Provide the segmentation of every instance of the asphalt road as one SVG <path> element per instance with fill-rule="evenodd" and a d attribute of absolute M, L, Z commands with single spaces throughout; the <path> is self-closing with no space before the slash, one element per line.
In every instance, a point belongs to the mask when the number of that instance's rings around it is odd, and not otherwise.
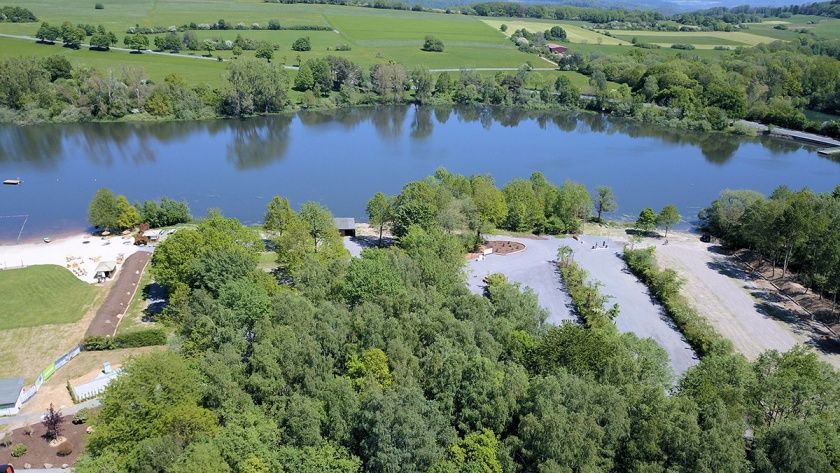
<path fill-rule="evenodd" d="M 668 354 L 674 374 L 678 376 L 698 362 L 697 356 L 658 304 L 652 300 L 645 286 L 629 272 L 620 256 L 621 244 L 598 237 L 597 242 L 607 241 L 608 248 L 594 249 L 595 237 L 583 237 L 583 243 L 570 239 L 533 239 L 495 236 L 490 238 L 517 241 L 526 245 L 526 251 L 506 256 L 490 255 L 482 261 L 472 261 L 468 263 L 468 285 L 473 292 L 480 293 L 484 290 L 482 279 L 490 273 L 504 273 L 512 282 L 517 282 L 534 290 L 541 305 L 549 311 L 549 322 L 555 324 L 568 320 L 573 321 L 577 320 L 571 309 L 571 301 L 563 288 L 555 268 L 556 250 L 562 243 L 573 248 L 575 260 L 589 272 L 591 279 L 599 281 L 603 284 L 602 293 L 609 295 L 608 307 L 617 302 L 621 310 L 615 324 L 622 332 L 631 332 L 643 338 L 651 338 L 662 346 Z"/>

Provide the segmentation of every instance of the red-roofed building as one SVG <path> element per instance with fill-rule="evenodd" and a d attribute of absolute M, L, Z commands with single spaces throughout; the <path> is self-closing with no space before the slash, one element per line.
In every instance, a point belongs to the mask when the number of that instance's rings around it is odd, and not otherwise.
<path fill-rule="evenodd" d="M 546 46 L 550 53 L 562 55 L 566 53 L 569 49 L 565 47 L 554 43 L 547 43 Z"/>

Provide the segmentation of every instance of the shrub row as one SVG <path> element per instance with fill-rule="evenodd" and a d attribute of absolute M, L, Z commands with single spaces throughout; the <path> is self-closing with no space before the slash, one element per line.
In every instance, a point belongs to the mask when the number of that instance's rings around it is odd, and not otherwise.
<path fill-rule="evenodd" d="M 180 25 L 160 26 L 143 26 L 137 25 L 129 27 L 125 32 L 129 34 L 155 34 L 171 32 L 180 32 L 202 30 L 288 30 L 311 31 L 331 31 L 332 27 L 321 25 L 309 25 L 305 24 L 291 25 L 282 25 L 274 19 L 265 24 L 257 23 L 246 24 L 241 22 L 236 24 L 228 23 L 221 20 L 219 22 L 213 23 L 192 23 Z"/>
<path fill-rule="evenodd" d="M 166 333 L 161 329 L 144 329 L 112 337 L 104 336 L 90 336 L 85 338 L 82 344 L 85 351 L 97 351 L 150 346 L 165 345 L 167 340 Z"/>
<path fill-rule="evenodd" d="M 557 265 L 565 286 L 579 315 L 588 327 L 595 328 L 614 327 L 612 320 L 618 315 L 618 305 L 616 304 L 608 311 L 604 306 L 608 299 L 608 297 L 600 293 L 599 284 L 588 281 L 588 273 L 572 259 L 572 249 L 567 246 L 561 246 L 558 250 L 558 260 Z"/>
<path fill-rule="evenodd" d="M 688 342 L 700 357 L 715 354 L 726 354 L 731 353 L 733 349 L 730 341 L 722 337 L 697 311 L 680 292 L 682 283 L 675 271 L 668 269 L 663 270 L 658 267 L 655 261 L 654 255 L 655 247 L 640 249 L 631 249 L 625 248 L 623 256 L 629 268 L 650 290 L 676 324 Z"/>

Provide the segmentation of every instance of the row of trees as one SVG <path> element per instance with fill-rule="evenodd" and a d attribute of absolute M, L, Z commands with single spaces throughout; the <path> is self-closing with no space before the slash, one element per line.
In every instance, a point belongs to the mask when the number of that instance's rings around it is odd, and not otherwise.
<path fill-rule="evenodd" d="M 692 471 L 821 472 L 839 468 L 840 383 L 837 373 L 806 349 L 765 353 L 754 362 L 732 354 L 706 356 L 674 384 L 664 350 L 651 341 L 618 332 L 611 324 L 588 327 L 570 323 L 550 328 L 533 292 L 493 277 L 484 296 L 466 290 L 462 241 L 437 226 L 408 225 L 394 246 L 368 249 L 352 260 L 345 253 L 321 254 L 331 236 L 321 232 L 330 213 L 313 202 L 294 213 L 280 196 L 267 208 L 266 229 L 280 241 L 286 235 L 309 248 L 296 267 L 284 266 L 278 278 L 256 269 L 263 242 L 254 230 L 213 212 L 195 228 L 179 231 L 159 245 L 152 258 L 153 276 L 171 292 L 167 315 L 178 336 L 172 350 L 135 359 L 105 393 L 83 458 L 75 465 L 78 472 L 129 472 L 141 465 L 154 471 L 325 472 L 401 472 Z M 440 173 L 438 178 L 405 186 L 401 212 L 423 212 L 424 192 L 460 189 L 462 196 L 497 195 L 483 202 L 503 202 L 487 180 Z"/>
<path fill-rule="evenodd" d="M 404 237 L 413 225 L 425 229 L 440 228 L 446 232 L 467 236 L 465 246 L 470 249 L 481 242 L 481 234 L 497 227 L 519 232 L 559 234 L 580 232 L 584 224 L 596 210 L 598 221 L 606 213 L 616 210 L 617 204 L 612 189 L 604 186 L 598 188 L 593 200 L 584 185 L 567 180 L 558 188 L 537 171 L 528 179 L 515 178 L 499 190 L 491 177 L 486 175 L 464 176 L 439 168 L 434 176 L 407 184 L 398 196 L 387 196 L 379 192 L 368 202 L 367 211 L 371 224 L 379 228 L 380 236 L 385 228 L 390 228 L 397 237 Z"/>
<path fill-rule="evenodd" d="M 131 229 L 142 223 L 146 223 L 153 227 L 161 227 L 189 222 L 192 218 L 187 203 L 173 200 L 166 197 L 161 198 L 160 204 L 151 200 L 132 205 L 124 195 L 114 195 L 112 191 L 106 188 L 102 188 L 96 192 L 88 207 L 88 221 L 94 227 L 105 230 L 121 229 Z"/>
<path fill-rule="evenodd" d="M 61 26 L 55 26 L 43 21 L 34 36 L 41 42 L 51 44 L 60 38 L 64 46 L 73 49 L 79 49 L 87 37 L 90 37 L 89 43 L 92 49 L 107 50 L 118 42 L 116 36 L 113 32 L 107 31 L 101 24 L 94 28 L 92 25 L 74 25 L 66 20 Z"/>
<path fill-rule="evenodd" d="M 789 269 L 797 271 L 801 280 L 821 294 L 830 294 L 835 302 L 840 291 L 840 186 L 830 193 L 816 193 L 808 189 L 793 191 L 781 185 L 768 198 L 757 192 L 746 190 L 726 190 L 706 209 L 700 213 L 700 217 L 707 230 L 734 247 L 751 249 L 772 266 L 775 277 L 776 267 L 780 266 L 782 277 L 786 276 Z"/>
<path fill-rule="evenodd" d="M 302 99 L 303 107 L 329 107 L 378 103 L 465 104 L 485 104 L 536 109 L 551 107 L 586 107 L 672 126 L 721 130 L 729 128 L 732 120 L 741 117 L 840 137 L 840 123 L 809 123 L 802 111 L 803 107 L 835 114 L 840 113 L 840 59 L 840 41 L 835 48 L 828 40 L 804 40 L 800 46 L 781 42 L 737 50 L 715 61 L 682 55 L 672 56 L 635 48 L 624 54 L 610 56 L 571 54 L 556 58 L 562 69 L 579 71 L 588 75 L 595 96 L 581 101 L 580 92 L 565 75 L 550 81 L 525 66 L 516 72 L 484 76 L 468 69 L 454 75 L 446 72 L 435 75 L 422 67 L 410 70 L 396 63 L 377 64 L 365 69 L 344 58 L 329 57 L 305 60 L 293 81 L 286 79 L 286 72 L 276 68 L 255 66 L 247 61 L 236 61 L 228 67 L 228 86 L 215 90 L 196 84 L 181 89 L 181 95 L 193 97 L 191 103 L 161 108 L 160 99 L 168 94 L 159 95 L 154 107 L 146 107 L 145 100 L 156 87 L 145 79 L 142 84 L 145 93 L 134 93 L 134 107 L 157 116 L 173 107 L 223 115 L 243 115 L 277 111 L 287 106 L 288 86 L 307 92 Z M 18 103 L 0 103 L 13 110 L 27 109 L 25 114 L 42 119 L 58 115 L 70 105 L 91 104 L 93 100 L 76 100 L 80 94 L 63 93 L 64 88 L 84 89 L 78 80 L 88 78 L 90 73 L 71 75 L 69 82 L 52 80 L 48 83 L 21 76 L 40 63 L 38 59 L 8 58 L 2 64 L 10 68 L 8 81 L 0 83 L 0 98 L 5 90 L 20 85 L 37 106 L 21 107 Z M 268 100 L 251 99 L 269 106 L 228 107 L 234 80 L 244 74 L 251 76 L 253 95 L 269 95 L 278 99 Z M 273 46 L 250 44 L 244 39 L 224 45 L 232 48 L 257 47 L 260 58 L 272 60 Z M 95 118 L 119 118 L 127 109 L 109 104 L 92 111 Z M 106 101 L 119 102 L 121 85 L 117 74 L 109 74 Z M 126 37 L 128 46 L 141 49 L 148 47 L 146 34 Z M 162 35 L 158 48 L 179 48 L 177 34 Z M 114 40 L 109 34 L 96 33 L 104 39 L 103 47 Z M 205 46 L 209 52 L 220 45 L 210 40 Z M 305 50 L 306 37 L 294 43 Z M 31 63 L 22 68 L 12 65 L 24 61 Z M 175 87 L 171 81 L 165 89 Z M 621 83 L 616 88 L 610 81 Z"/>

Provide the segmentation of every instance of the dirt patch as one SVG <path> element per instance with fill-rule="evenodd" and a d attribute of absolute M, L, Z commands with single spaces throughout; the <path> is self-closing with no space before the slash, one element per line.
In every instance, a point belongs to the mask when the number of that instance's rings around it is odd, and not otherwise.
<path fill-rule="evenodd" d="M 486 246 L 492 249 L 494 254 L 503 256 L 523 251 L 527 248 L 523 243 L 506 240 L 495 240 L 487 242 Z"/>
<path fill-rule="evenodd" d="M 119 321 L 128 308 L 133 296 L 138 289 L 138 285 L 144 269 L 151 257 L 151 253 L 143 251 L 133 254 L 127 258 L 118 274 L 115 282 L 105 300 L 98 310 L 86 333 L 87 336 L 114 336 Z"/>
<path fill-rule="evenodd" d="M 13 430 L 10 434 L 12 443 L 7 447 L 0 447 L 0 464 L 13 464 L 19 471 L 24 471 L 24 465 L 28 463 L 34 468 L 42 468 L 46 464 L 50 464 L 57 468 L 64 464 L 72 465 L 84 449 L 87 435 L 86 431 L 87 425 L 72 423 L 72 416 L 65 416 L 61 435 L 67 439 L 63 444 L 53 447 L 44 436 L 46 429 L 41 423 L 26 427 Z M 20 443 L 28 448 L 25 454 L 16 458 L 11 455 L 12 449 Z M 66 456 L 59 456 L 58 452 L 65 443 L 73 450 Z M 28 429 L 31 429 L 31 435 L 27 435 Z"/>

